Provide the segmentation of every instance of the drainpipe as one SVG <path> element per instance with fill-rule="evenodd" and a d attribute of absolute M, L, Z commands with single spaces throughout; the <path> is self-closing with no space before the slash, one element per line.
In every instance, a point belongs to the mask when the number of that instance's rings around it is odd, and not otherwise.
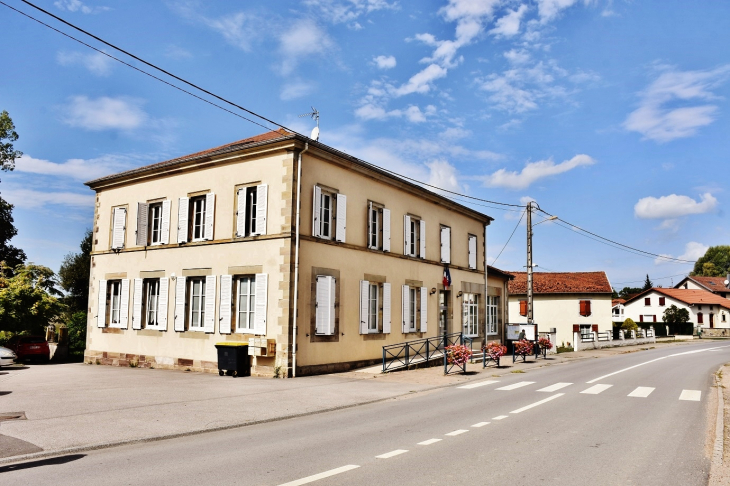
<path fill-rule="evenodd" d="M 300 235 L 301 188 L 302 166 L 302 154 L 308 151 L 308 142 L 305 142 L 305 146 L 304 150 L 300 151 L 298 156 L 297 179 L 297 198 L 295 248 L 294 285 L 293 328 L 292 351 L 292 377 L 296 377 L 297 334 L 298 330 L 298 297 L 299 265 Z"/>
<path fill-rule="evenodd" d="M 487 246 L 487 230 L 489 223 L 488 221 L 484 226 L 484 270 L 485 292 L 484 296 L 485 304 L 484 302 L 485 314 L 485 326 L 484 345 L 486 345 L 488 341 L 489 322 L 489 309 L 488 286 L 488 269 Z"/>

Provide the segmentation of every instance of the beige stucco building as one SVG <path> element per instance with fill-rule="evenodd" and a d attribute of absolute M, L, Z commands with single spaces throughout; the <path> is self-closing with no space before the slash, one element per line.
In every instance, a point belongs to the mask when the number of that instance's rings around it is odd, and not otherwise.
<path fill-rule="evenodd" d="M 485 295 L 485 239 L 491 218 L 377 167 L 302 136 L 283 132 L 271 132 L 220 147 L 87 182 L 96 193 L 86 360 L 105 364 L 200 370 L 217 370 L 216 342 L 248 341 L 256 356 L 251 357 L 253 374 L 289 376 L 343 370 L 376 362 L 382 358 L 382 346 L 442 333 L 462 331 L 479 339 L 499 339 L 506 318 L 507 274 L 488 267 L 488 291 Z M 451 286 L 443 287 L 445 267 L 450 272 Z"/>

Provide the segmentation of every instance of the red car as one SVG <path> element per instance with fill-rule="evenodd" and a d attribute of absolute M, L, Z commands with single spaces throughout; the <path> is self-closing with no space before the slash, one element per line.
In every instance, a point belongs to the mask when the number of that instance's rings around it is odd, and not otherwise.
<path fill-rule="evenodd" d="M 13 338 L 7 346 L 16 353 L 18 361 L 29 359 L 31 359 L 48 362 L 50 358 L 50 350 L 47 342 L 43 336 L 20 336 L 22 337 Z"/>

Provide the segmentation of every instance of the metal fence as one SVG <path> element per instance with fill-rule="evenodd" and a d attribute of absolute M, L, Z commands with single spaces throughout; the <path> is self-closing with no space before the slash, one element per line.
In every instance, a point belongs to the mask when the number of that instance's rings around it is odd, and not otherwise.
<path fill-rule="evenodd" d="M 444 348 L 451 345 L 462 344 L 472 347 L 473 343 L 472 339 L 467 337 L 463 337 L 462 333 L 453 333 L 434 337 L 420 339 L 391 345 L 383 346 L 383 372 L 426 362 L 435 358 L 443 357 L 444 353 Z"/>

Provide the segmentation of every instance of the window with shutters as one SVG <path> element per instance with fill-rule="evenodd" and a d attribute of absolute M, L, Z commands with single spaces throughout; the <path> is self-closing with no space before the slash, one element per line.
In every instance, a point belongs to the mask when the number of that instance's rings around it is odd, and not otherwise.
<path fill-rule="evenodd" d="M 367 241 L 367 247 L 370 249 L 386 251 L 390 251 L 390 211 L 380 204 L 372 202 L 368 202 Z"/>
<path fill-rule="evenodd" d="M 703 324 L 703 314 L 702 312 L 698 312 L 697 315 L 697 323 L 699 324 Z"/>
<path fill-rule="evenodd" d="M 527 316 L 527 300 L 520 300 L 519 303 L 519 308 L 520 306 L 519 312 L 521 316 Z"/>
<path fill-rule="evenodd" d="M 592 325 L 590 324 L 580 324 L 579 327 L 579 331 L 582 337 L 583 336 L 588 336 L 592 335 Z"/>
<path fill-rule="evenodd" d="M 644 299 L 644 305 L 646 306 L 650 306 L 651 304 L 651 298 L 648 297 Z"/>
<path fill-rule="evenodd" d="M 122 280 L 109 280 L 107 283 L 107 303 L 108 315 L 107 322 L 112 326 L 121 324 Z"/>
<path fill-rule="evenodd" d="M 379 324 L 380 320 L 379 318 L 381 297 L 380 296 L 380 285 L 376 283 L 370 283 L 368 286 L 368 299 L 367 301 L 368 307 L 367 326 L 368 332 L 376 333 L 380 331 Z"/>
<path fill-rule="evenodd" d="M 584 317 L 590 316 L 591 314 L 591 301 L 589 300 L 580 300 L 579 303 L 579 314 Z"/>
<path fill-rule="evenodd" d="M 346 195 L 340 193 L 335 189 L 327 188 L 315 184 L 313 198 L 313 230 L 312 235 L 319 238 L 341 242 L 346 242 L 347 200 Z"/>
<path fill-rule="evenodd" d="M 335 277 L 327 275 L 317 275 L 315 287 L 315 331 L 317 335 L 324 336 L 331 336 L 337 334 L 336 325 L 336 313 L 337 279 Z"/>
<path fill-rule="evenodd" d="M 319 227 L 319 236 L 324 239 L 332 239 L 333 233 L 332 228 L 332 224 L 334 208 L 334 198 L 332 194 L 323 190 L 320 195 Z"/>
<path fill-rule="evenodd" d="M 425 225 L 423 221 L 416 216 L 406 215 L 404 224 L 405 236 L 405 254 L 408 256 L 425 258 L 425 243 L 422 228 L 425 229 Z"/>
<path fill-rule="evenodd" d="M 477 269 L 477 236 L 469 234 L 468 237 L 468 265 L 469 269 Z"/>
<path fill-rule="evenodd" d="M 478 318 L 479 314 L 478 309 L 478 304 L 479 294 L 469 293 L 465 293 L 462 295 L 463 301 L 463 322 L 465 335 L 471 337 L 478 336 L 479 332 L 478 325 Z"/>
<path fill-rule="evenodd" d="M 234 281 L 235 297 L 234 301 L 236 321 L 236 332 L 252 332 L 255 328 L 255 318 L 256 288 L 254 275 L 246 275 L 244 276 L 235 276 Z"/>
<path fill-rule="evenodd" d="M 451 227 L 441 225 L 440 230 L 440 243 L 441 263 L 451 263 Z"/>
<path fill-rule="evenodd" d="M 110 248 L 114 250 L 120 250 L 126 247 L 126 229 L 127 207 L 116 207 L 112 209 L 112 216 L 110 236 Z"/>
<path fill-rule="evenodd" d="M 659 306 L 663 306 L 667 305 L 665 303 L 665 297 L 659 297 Z"/>
<path fill-rule="evenodd" d="M 155 203 L 153 204 L 149 204 L 148 216 L 149 226 L 148 235 L 149 233 L 149 241 L 150 245 L 162 244 L 162 203 Z"/>
<path fill-rule="evenodd" d="M 142 313 L 144 317 L 143 320 L 143 327 L 148 328 L 156 328 L 159 324 L 160 290 L 160 278 L 154 279 L 144 279 L 143 284 L 143 292 Z"/>
<path fill-rule="evenodd" d="M 189 308 L 188 321 L 190 330 L 202 330 L 205 325 L 206 295 L 206 278 L 189 277 L 188 280 L 188 310 Z"/>
<path fill-rule="evenodd" d="M 419 323 L 420 323 L 421 301 L 419 293 L 420 289 L 419 287 L 409 287 L 407 292 L 408 298 L 407 306 L 405 306 L 405 332 L 419 332 L 420 328 Z"/>
<path fill-rule="evenodd" d="M 198 196 L 196 197 L 190 198 L 189 206 L 190 210 L 189 218 L 190 230 L 189 234 L 191 235 L 193 241 L 201 241 L 206 239 L 206 196 Z"/>
<path fill-rule="evenodd" d="M 487 296 L 487 305 L 486 309 L 487 315 L 487 335 L 497 334 L 498 326 L 498 313 L 500 298 L 499 296 Z"/>

